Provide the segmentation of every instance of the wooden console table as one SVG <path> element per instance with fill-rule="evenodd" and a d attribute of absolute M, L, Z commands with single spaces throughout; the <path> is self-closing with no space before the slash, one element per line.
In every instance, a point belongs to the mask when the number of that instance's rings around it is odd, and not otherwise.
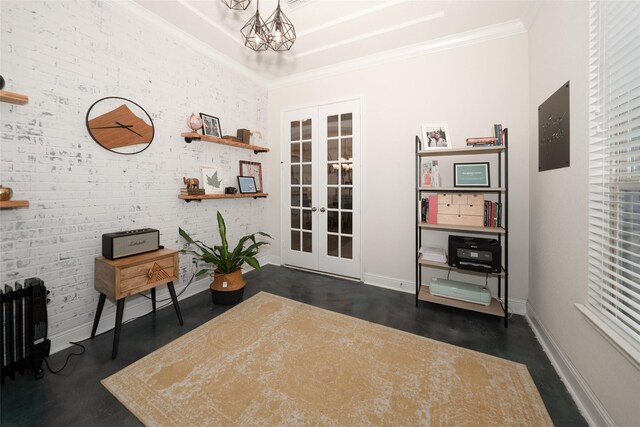
<path fill-rule="evenodd" d="M 165 248 L 155 251 L 114 260 L 110 260 L 102 256 L 95 259 L 95 276 L 94 287 L 100 294 L 98 305 L 95 315 L 92 331 L 91 338 L 95 336 L 106 298 L 117 304 L 115 327 L 112 355 L 112 359 L 116 359 L 124 308 L 125 297 L 151 289 L 152 311 L 156 312 L 156 287 L 166 283 L 181 327 L 183 322 L 173 283 L 177 279 L 179 263 L 177 251 Z"/>

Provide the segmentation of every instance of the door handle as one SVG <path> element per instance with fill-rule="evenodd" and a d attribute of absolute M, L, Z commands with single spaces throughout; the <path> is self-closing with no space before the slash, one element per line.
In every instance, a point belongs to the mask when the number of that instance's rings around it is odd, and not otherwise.
<path fill-rule="evenodd" d="M 311 211 L 312 209 L 312 212 L 316 212 L 317 210 L 317 208 L 316 207 L 312 207 Z"/>
<path fill-rule="evenodd" d="M 321 207 L 320 210 L 320 212 L 325 212 L 326 209 L 323 207 Z"/>

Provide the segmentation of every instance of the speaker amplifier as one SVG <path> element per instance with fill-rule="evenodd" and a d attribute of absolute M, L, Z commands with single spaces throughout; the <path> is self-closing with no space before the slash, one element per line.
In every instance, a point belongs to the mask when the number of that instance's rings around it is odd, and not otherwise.
<path fill-rule="evenodd" d="M 102 234 L 102 255 L 106 258 L 111 260 L 138 254 L 157 250 L 160 248 L 159 241 L 159 230 L 148 228 L 141 229 Z"/>

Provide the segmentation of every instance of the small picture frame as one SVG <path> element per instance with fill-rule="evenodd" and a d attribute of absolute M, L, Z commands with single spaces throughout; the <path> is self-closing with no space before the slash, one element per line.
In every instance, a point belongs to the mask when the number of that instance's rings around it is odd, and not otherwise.
<path fill-rule="evenodd" d="M 489 162 L 480 162 L 476 163 L 454 163 L 454 187 L 490 187 L 490 173 Z"/>
<path fill-rule="evenodd" d="M 257 193 L 255 180 L 253 176 L 237 176 L 238 181 L 239 191 L 241 194 L 252 193 Z"/>
<path fill-rule="evenodd" d="M 252 176 L 255 180 L 256 192 L 263 192 L 261 163 L 249 161 L 239 160 L 239 176 Z"/>
<path fill-rule="evenodd" d="M 203 135 L 207 136 L 211 136 L 221 138 L 222 136 L 219 118 L 212 116 L 203 113 L 199 113 L 203 123 L 202 130 Z"/>
<path fill-rule="evenodd" d="M 207 166 L 202 168 L 202 187 L 205 191 L 205 194 L 224 194 L 224 182 L 222 173 L 221 168 L 217 167 L 212 167 Z"/>
<path fill-rule="evenodd" d="M 451 148 L 450 139 L 451 137 L 449 131 L 448 125 L 443 123 L 439 124 L 422 124 L 422 150 L 440 149 Z"/>

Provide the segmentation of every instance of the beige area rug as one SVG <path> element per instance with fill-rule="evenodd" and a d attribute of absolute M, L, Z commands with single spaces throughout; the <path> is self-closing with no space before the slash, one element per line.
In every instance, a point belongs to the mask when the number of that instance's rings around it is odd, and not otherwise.
<path fill-rule="evenodd" d="M 335 425 L 436 426 L 547 426 L 552 423 L 526 366 L 321 309 L 262 292 L 106 379 L 101 382 L 121 402 L 146 425 L 171 426 Z"/>

